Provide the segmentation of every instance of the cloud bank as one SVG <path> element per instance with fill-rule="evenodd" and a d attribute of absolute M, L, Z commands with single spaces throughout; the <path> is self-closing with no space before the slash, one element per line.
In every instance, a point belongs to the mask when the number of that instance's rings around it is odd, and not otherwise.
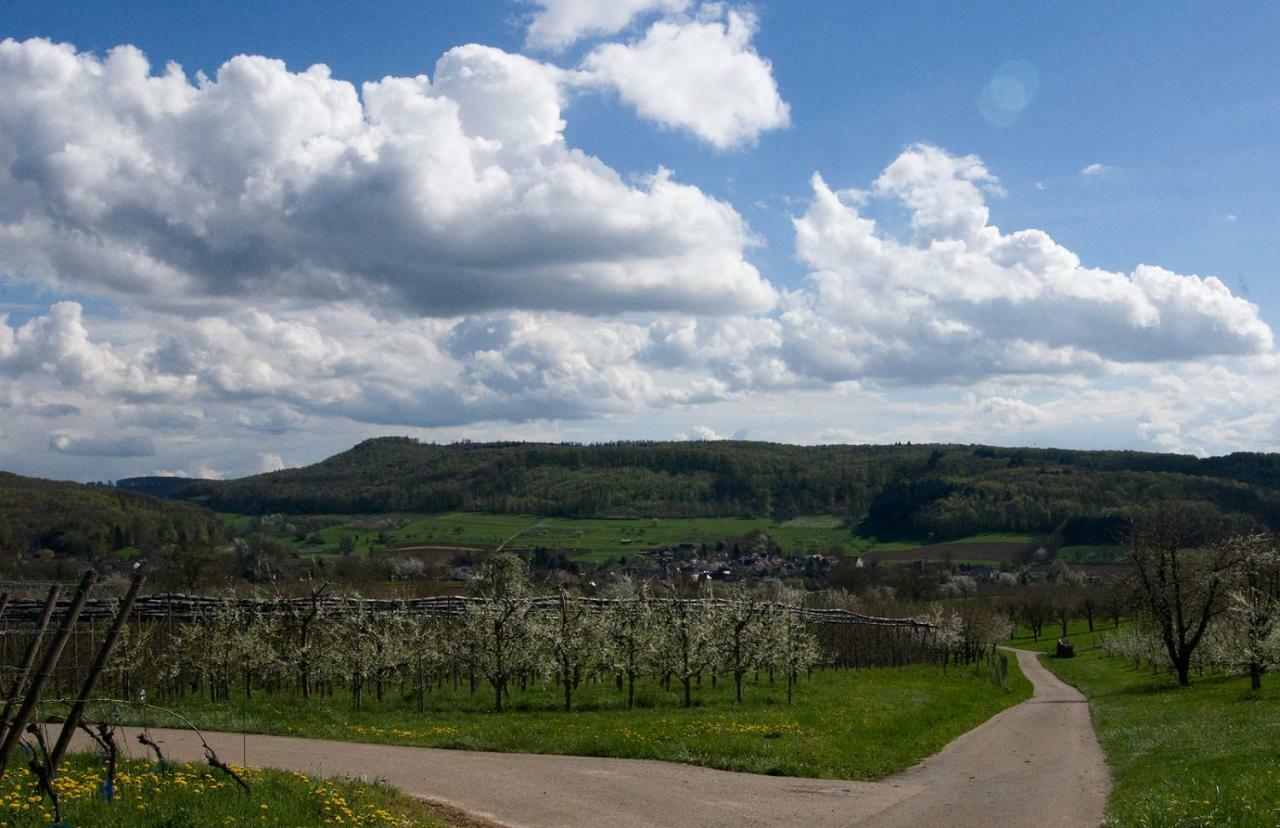
<path fill-rule="evenodd" d="M 123 293 L 157 307 L 200 309 L 239 302 L 244 296 L 315 301 L 352 299 L 427 316 L 447 316 L 489 309 L 551 309 L 590 313 L 663 310 L 715 313 L 768 309 L 776 293 L 744 256 L 753 239 L 737 211 L 660 169 L 633 183 L 563 141 L 561 69 L 474 44 L 450 50 L 437 63 L 434 77 L 388 78 L 357 88 L 318 65 L 296 74 L 279 61 L 243 55 L 224 63 L 214 78 L 189 79 L 173 64 L 156 76 L 140 51 L 124 45 L 101 58 L 42 40 L 0 42 L 0 221 L 0 258 L 22 279 Z"/>
<path fill-rule="evenodd" d="M 136 472 L 245 473 L 308 461 L 378 429 L 486 436 L 508 427 L 553 438 L 569 422 L 602 439 L 629 428 L 708 439 L 743 431 L 775 439 L 981 439 L 990 434 L 1051 435 L 1071 426 L 1080 406 L 1147 445 L 1196 451 L 1276 445 L 1275 394 L 1232 395 L 1231 384 L 1277 373 L 1273 335 L 1256 308 L 1217 280 L 1142 263 L 1124 273 L 1092 268 L 1042 230 L 997 228 L 987 205 L 1004 190 L 982 159 L 923 144 L 907 147 L 873 180 L 842 190 L 814 172 L 810 201 L 793 220 L 796 257 L 808 273 L 799 285 L 774 284 L 749 260 L 757 238 L 738 210 L 661 168 L 628 177 L 565 141 L 569 99 L 604 84 L 649 120 L 691 133 L 716 148 L 742 146 L 789 119 L 766 61 L 751 48 L 755 19 L 730 7 L 689 11 L 683 3 L 635 3 L 625 18 L 564 17 L 563 39 L 620 30 L 647 13 L 659 18 L 632 41 L 596 46 L 574 70 L 473 44 L 442 55 L 431 77 L 386 78 L 356 87 L 317 65 L 299 73 L 265 57 L 239 56 L 208 77 L 189 78 L 175 65 L 155 73 L 141 52 L 125 45 L 101 57 L 42 40 L 0 42 L 0 277 L 69 296 L 108 296 L 120 313 L 96 317 L 68 298 L 17 322 L 0 316 L 0 408 L 7 413 L 1 459 L 111 458 Z M 907 405 L 895 388 L 932 388 L 933 405 Z M 842 428 L 851 411 L 867 412 L 858 429 Z M 655 66 L 676 70 L 682 83 L 654 73 Z M 579 7 L 546 2 L 545 14 Z"/>

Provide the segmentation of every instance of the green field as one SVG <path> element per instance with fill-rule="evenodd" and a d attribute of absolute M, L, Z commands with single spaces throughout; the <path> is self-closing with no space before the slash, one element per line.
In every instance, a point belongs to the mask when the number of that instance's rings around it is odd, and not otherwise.
<path fill-rule="evenodd" d="M 1217 675 L 1193 676 L 1191 687 L 1180 688 L 1166 672 L 1155 674 L 1147 667 L 1137 668 L 1128 660 L 1108 657 L 1096 645 L 1104 630 L 1090 636 L 1080 623 L 1069 628 L 1078 656 L 1069 660 L 1045 658 L 1045 665 L 1089 696 L 1092 717 L 1115 780 L 1108 811 L 1108 826 L 1276 826 L 1280 822 L 1280 678 L 1266 675 L 1262 692 L 1251 693 L 1247 677 Z M 1041 640 L 1038 650 L 1052 647 L 1051 636 Z"/>
<path fill-rule="evenodd" d="M 1031 539 L 1031 535 L 1015 533 L 983 533 L 969 536 L 957 540 L 944 542 L 942 546 L 965 544 L 989 543 L 996 544 L 1022 544 Z"/>
<path fill-rule="evenodd" d="M 573 560 L 598 565 L 646 549 L 691 544 L 697 547 L 740 542 L 753 533 L 767 534 L 789 556 L 835 551 L 844 556 L 890 553 L 890 559 L 899 559 L 921 549 L 924 559 L 941 559 L 950 547 L 983 546 L 987 551 L 955 554 L 955 559 L 996 563 L 1002 557 L 990 554 L 989 549 L 1012 548 L 1029 540 L 1027 535 L 984 534 L 926 547 L 914 542 L 893 541 L 881 542 L 858 536 L 844 519 L 834 516 L 803 516 L 782 523 L 768 518 L 703 518 L 669 519 L 645 518 L 587 519 L 457 512 L 432 515 L 402 514 L 356 516 L 328 515 L 296 519 L 321 521 L 330 524 L 306 534 L 319 539 L 320 544 L 284 537 L 302 554 L 336 554 L 342 536 L 350 536 L 355 554 L 368 555 L 385 540 L 388 545 L 457 546 L 491 549 L 505 543 L 508 549 L 525 550 L 540 547 L 567 551 Z M 229 527 L 241 532 L 249 530 L 253 518 L 223 513 L 219 515 Z"/>
<path fill-rule="evenodd" d="M 147 761 L 121 760 L 117 770 L 113 800 L 109 803 L 101 792 L 107 771 L 95 754 L 69 755 L 61 765 L 55 785 L 62 805 L 63 825 L 187 828 L 230 825 L 291 826 L 333 824 L 373 826 L 446 826 L 453 812 L 409 797 L 384 784 L 337 780 L 322 780 L 296 773 L 263 769 L 236 769 L 251 789 L 246 794 L 226 775 L 207 766 L 180 763 L 163 766 Z M 13 760 L 0 783 L 0 826 L 47 826 L 55 823 L 49 800 L 41 797 L 23 760 Z"/>
<path fill-rule="evenodd" d="M 1064 546 L 1058 550 L 1057 558 L 1069 564 L 1108 564 L 1123 560 L 1127 557 L 1127 552 L 1122 547 L 1114 545 L 1076 545 L 1074 546 Z"/>
<path fill-rule="evenodd" d="M 917 665 L 897 669 L 817 670 L 809 681 L 802 677 L 792 706 L 786 704 L 785 682 L 747 679 L 744 704 L 734 703 L 732 681 L 721 681 L 714 689 L 708 677 L 696 691 L 693 708 L 681 708 L 679 696 L 647 681 L 637 688 L 637 708 L 630 710 L 612 682 L 584 683 L 575 696 L 575 711 L 563 713 L 559 689 L 553 684 L 513 692 L 508 712 L 492 713 L 492 691 L 483 683 L 473 696 L 467 688 L 436 690 L 426 696 L 425 712 L 419 714 L 410 695 L 390 687 L 382 702 L 372 701 L 354 711 L 346 693 L 308 699 L 255 693 L 251 701 L 239 696 L 213 704 L 203 694 L 165 703 L 192 719 L 201 728 L 447 748 L 660 759 L 747 772 L 845 779 L 874 779 L 910 766 L 997 712 L 1030 696 L 1030 684 L 1012 667 L 1009 692 L 1001 689 L 970 669 Z M 150 712 L 149 725 L 173 724 Z M 126 719 L 139 724 L 139 718 L 125 710 Z"/>
<path fill-rule="evenodd" d="M 719 541 L 729 542 L 755 532 L 767 533 L 778 542 L 786 554 L 805 554 L 834 548 L 849 553 L 865 549 L 868 544 L 834 518 L 800 519 L 780 524 L 766 518 L 610 519 L 582 519 L 455 513 L 418 517 L 407 526 L 390 534 L 400 542 L 419 541 L 494 546 L 507 540 L 507 548 L 522 549 L 542 547 L 572 551 L 576 559 L 595 562 L 645 549 L 689 543 L 699 546 L 705 543 L 712 547 Z"/>

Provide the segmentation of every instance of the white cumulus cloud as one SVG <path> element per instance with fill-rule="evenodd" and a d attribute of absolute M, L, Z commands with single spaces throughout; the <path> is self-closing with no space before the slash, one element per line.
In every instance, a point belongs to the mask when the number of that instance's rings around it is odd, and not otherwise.
<path fill-rule="evenodd" d="M 954 156 L 936 147 L 920 145 L 907 149 L 874 183 L 874 197 L 905 208 L 910 215 L 910 238 L 898 239 L 814 175 L 814 196 L 805 214 L 795 220 L 798 255 L 811 269 L 809 290 L 791 295 L 782 316 L 784 347 L 793 369 L 832 381 L 867 377 L 910 382 L 958 381 L 997 374 L 1094 372 L 1111 363 L 1154 362 L 1270 352 L 1273 334 L 1253 304 L 1236 296 L 1217 278 L 1178 274 L 1156 266 L 1139 265 L 1129 274 L 1091 268 L 1039 229 L 1005 232 L 990 224 L 986 198 L 1000 192 L 998 181 L 975 156 Z"/>
<path fill-rule="evenodd" d="M 5 317 L 0 315 L 0 373 L 13 377 L 25 373 L 41 373 L 53 376 L 66 385 L 108 380 L 124 371 L 126 366 L 110 347 L 93 343 L 83 323 L 83 311 L 79 303 L 64 301 L 54 304 L 44 316 L 33 317 L 16 329 L 10 327 Z"/>
<path fill-rule="evenodd" d="M 261 462 L 259 468 L 259 472 L 264 473 L 278 471 L 287 467 L 283 460 L 278 454 L 265 453 L 260 456 Z"/>
<path fill-rule="evenodd" d="M 213 78 L 188 79 L 175 64 L 156 75 L 139 49 L 123 45 L 100 57 L 40 39 L 0 42 L 0 250 L 11 277 L 83 290 L 106 290 L 155 307 L 224 308 L 251 294 L 261 301 L 350 299 L 422 315 L 445 316 L 483 309 L 538 308 L 597 313 L 663 309 L 715 313 L 768 309 L 776 292 L 743 255 L 755 239 L 737 211 L 661 170 L 630 183 L 600 161 L 565 145 L 561 104 L 563 72 L 555 67 L 485 46 L 459 46 L 439 58 L 434 77 L 388 78 L 356 88 L 319 65 L 293 73 L 281 61 L 243 55 L 226 62 Z"/>
<path fill-rule="evenodd" d="M 686 129 L 721 150 L 753 142 L 763 132 L 789 125 L 789 107 L 780 96 L 769 61 L 761 57 L 751 44 L 758 23 L 751 12 L 714 5 L 704 6 L 696 17 L 674 17 L 656 21 L 640 39 L 626 43 L 609 43 L 597 47 L 582 61 L 582 68 L 594 82 L 615 88 L 620 98 L 645 118 L 671 128 Z"/>
<path fill-rule="evenodd" d="M 674 13 L 684 11 L 690 4 L 690 0 L 531 0 L 539 9 L 532 18 L 527 33 L 527 45 L 533 48 L 560 51 L 586 36 L 606 36 L 618 33 L 639 16 L 650 13 Z"/>

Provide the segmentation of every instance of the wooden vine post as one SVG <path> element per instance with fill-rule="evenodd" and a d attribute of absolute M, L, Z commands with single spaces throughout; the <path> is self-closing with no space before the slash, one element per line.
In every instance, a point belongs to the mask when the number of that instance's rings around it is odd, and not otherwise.
<path fill-rule="evenodd" d="M 95 689 L 99 676 L 105 667 L 116 642 L 127 620 L 138 594 L 146 579 L 143 574 L 135 574 L 113 622 L 89 670 L 79 695 L 64 722 L 58 739 L 48 759 L 47 763 L 50 773 L 56 772 L 57 767 L 69 744 L 73 735 L 81 720 L 85 708 Z"/>
<path fill-rule="evenodd" d="M 39 652 L 40 645 L 56 605 L 60 590 L 58 585 L 54 584 L 50 588 L 35 627 L 12 686 L 7 694 L 3 712 L 0 716 L 0 744 L 7 735 L 11 716 L 29 677 L 32 667 Z M 0 766 L 0 776 L 3 772 L 3 766 Z"/>
<path fill-rule="evenodd" d="M 44 689 L 56 666 L 67 641 L 71 634 L 98 576 L 94 570 L 89 569 L 85 573 L 52 641 L 42 658 L 22 704 L 4 736 L 3 742 L 0 746 L 0 777 L 1 779 L 27 724 L 31 719 Z"/>

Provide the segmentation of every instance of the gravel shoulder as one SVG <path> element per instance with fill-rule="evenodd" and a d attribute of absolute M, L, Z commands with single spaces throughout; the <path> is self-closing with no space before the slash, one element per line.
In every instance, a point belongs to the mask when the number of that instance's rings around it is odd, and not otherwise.
<path fill-rule="evenodd" d="M 409 794 L 448 805 L 486 821 L 507 826 L 690 826 L 951 826 L 1096 826 L 1101 822 L 1110 785 L 1105 762 L 1093 731 L 1085 698 L 1044 669 L 1030 652 L 1016 650 L 1022 672 L 1035 684 L 1035 697 L 993 717 L 909 771 L 874 783 L 761 776 L 649 760 L 457 751 L 231 733 L 204 734 L 224 762 L 282 768 L 307 773 L 384 780 Z M 203 761 L 201 741 L 190 731 L 152 729 L 170 759 Z M 144 755 L 133 728 L 126 728 L 128 749 L 135 756 Z M 83 738 L 76 747 L 91 748 Z"/>

